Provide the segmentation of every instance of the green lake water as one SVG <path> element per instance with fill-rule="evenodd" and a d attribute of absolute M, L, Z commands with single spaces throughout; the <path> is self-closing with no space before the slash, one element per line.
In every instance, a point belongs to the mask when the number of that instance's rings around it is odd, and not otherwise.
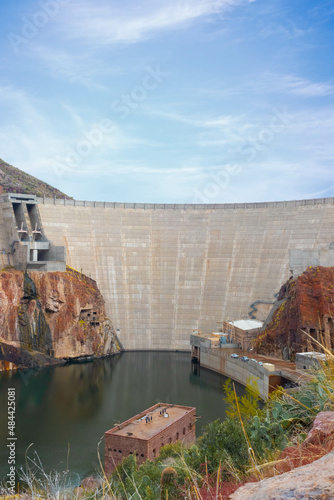
<path fill-rule="evenodd" d="M 93 473 L 98 466 L 97 446 L 105 431 L 113 427 L 114 423 L 123 421 L 158 402 L 172 403 L 197 407 L 197 436 L 201 433 L 207 423 L 218 418 L 225 418 L 225 405 L 223 399 L 223 384 L 227 378 L 191 364 L 190 353 L 170 352 L 126 352 L 114 357 L 83 364 L 74 364 L 61 367 L 45 368 L 38 371 L 4 373 L 0 375 L 0 478 L 4 478 L 8 472 L 7 392 L 9 387 L 15 388 L 16 396 L 16 468 L 24 466 L 26 449 L 33 442 L 28 454 L 33 458 L 36 451 L 46 471 L 52 468 L 62 471 L 66 469 L 68 455 L 70 469 L 81 477 Z M 104 440 L 100 446 L 102 461 L 104 454 Z M 237 384 L 237 392 L 243 392 L 243 387 Z"/>

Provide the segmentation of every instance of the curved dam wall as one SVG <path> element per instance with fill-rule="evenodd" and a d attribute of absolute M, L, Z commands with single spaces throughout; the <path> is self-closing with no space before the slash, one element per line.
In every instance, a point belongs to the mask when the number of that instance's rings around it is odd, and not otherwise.
<path fill-rule="evenodd" d="M 333 252 L 330 245 L 334 240 L 334 198 L 287 202 L 226 205 L 153 205 L 89 202 L 40 198 L 38 205 L 46 235 L 56 245 L 65 245 L 67 252 L 67 263 L 95 279 L 105 299 L 107 314 L 120 334 L 120 339 L 126 349 L 190 349 L 189 338 L 194 329 L 210 332 L 215 330 L 217 321 L 254 317 L 264 319 L 270 308 L 281 285 L 289 278 L 291 267 L 301 270 L 308 265 L 329 265 Z"/>
<path fill-rule="evenodd" d="M 227 354 L 223 354 L 216 349 L 201 348 L 201 357 L 200 366 L 219 373 L 241 384 L 246 387 L 252 379 L 256 382 L 261 398 L 265 400 L 268 396 L 270 391 L 270 376 L 274 372 L 270 372 L 264 367 L 254 363 L 250 360 L 247 364 L 239 359 L 233 359 Z"/>

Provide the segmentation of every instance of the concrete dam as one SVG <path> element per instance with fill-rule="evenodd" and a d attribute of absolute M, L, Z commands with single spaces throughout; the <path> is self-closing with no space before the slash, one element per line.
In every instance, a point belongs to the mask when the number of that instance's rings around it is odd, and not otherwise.
<path fill-rule="evenodd" d="M 65 246 L 68 264 L 96 280 L 105 300 L 107 314 L 119 332 L 119 338 L 126 349 L 153 349 L 190 350 L 189 338 L 193 330 L 215 331 L 217 322 L 251 317 L 263 320 L 271 308 L 278 290 L 291 274 L 297 275 L 310 265 L 334 265 L 334 198 L 280 202 L 207 205 L 140 204 L 76 201 L 77 200 L 37 198 L 38 216 L 48 241 L 54 245 L 48 252 L 56 254 Z M 2 248 L 2 264 L 6 265 L 11 242 L 5 239 L 5 203 L 0 203 L 0 244 Z"/>

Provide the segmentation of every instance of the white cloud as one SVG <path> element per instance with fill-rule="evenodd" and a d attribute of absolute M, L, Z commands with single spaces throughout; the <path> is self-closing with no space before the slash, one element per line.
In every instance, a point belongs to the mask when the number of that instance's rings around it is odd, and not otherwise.
<path fill-rule="evenodd" d="M 28 54 L 38 62 L 38 67 L 43 69 L 46 72 L 54 79 L 63 80 L 71 84 L 83 86 L 90 90 L 97 91 L 102 91 L 107 90 L 105 86 L 95 81 L 102 73 L 106 73 L 106 66 L 98 64 L 97 60 L 88 53 L 83 51 L 76 51 L 72 53 L 71 49 L 64 49 L 56 48 L 51 46 L 30 44 Z M 115 68 L 114 73 L 120 72 Z M 108 72 L 112 71 L 108 66 Z"/>
<path fill-rule="evenodd" d="M 199 117 L 188 116 L 180 113 L 172 112 L 165 112 L 159 109 L 149 111 L 151 115 L 160 117 L 165 119 L 182 123 L 198 128 L 225 128 L 234 125 L 240 121 L 240 116 L 225 115 L 221 115 L 214 117 L 199 118 Z"/>
<path fill-rule="evenodd" d="M 134 43 L 150 37 L 154 33 L 158 33 L 163 30 L 167 30 L 180 28 L 197 19 L 218 14 L 244 3 L 251 2 L 255 0 L 195 0 L 172 0 L 165 4 L 155 1 L 141 2 L 135 7 L 131 6 L 127 9 L 124 5 L 120 8 L 102 0 L 94 3 L 85 1 L 73 1 L 67 7 L 66 11 L 58 25 L 64 33 L 66 38 L 74 40 L 78 39 L 92 42 L 97 45 L 102 46 L 118 43 Z"/>
<path fill-rule="evenodd" d="M 326 82 L 313 82 L 309 80 L 290 75 L 282 77 L 280 83 L 280 88 L 283 92 L 285 88 L 287 91 L 303 97 L 313 97 L 326 96 L 334 94 L 334 84 Z"/>
<path fill-rule="evenodd" d="M 267 25 L 262 29 L 260 33 L 263 37 L 278 36 L 282 37 L 282 38 L 290 40 L 290 39 L 299 38 L 308 35 L 313 32 L 311 28 L 305 29 L 300 28 L 295 25 L 285 26 L 278 24 L 271 24 Z"/>
<path fill-rule="evenodd" d="M 193 176 L 193 174 L 199 173 L 200 169 L 192 167 L 158 168 L 152 167 L 145 165 L 127 164 L 129 165 L 122 165 L 112 166 L 111 170 L 113 174 L 123 175 L 144 174 L 152 174 L 161 176 L 165 176 L 169 174 L 178 175 L 184 174 Z"/>
<path fill-rule="evenodd" d="M 264 73 L 261 78 L 256 80 L 255 84 L 246 85 L 260 92 L 267 92 L 272 93 L 272 92 L 285 94 L 287 93 L 302 97 L 310 98 L 313 97 L 324 97 L 334 94 L 334 82 L 315 82 L 311 80 L 294 75 L 269 73 Z"/>
<path fill-rule="evenodd" d="M 1 157 L 6 161 L 51 184 L 56 170 L 55 165 L 65 161 L 70 148 L 77 149 L 80 142 L 85 141 L 93 130 L 99 130 L 99 122 L 85 120 L 72 106 L 62 102 L 61 107 L 64 112 L 65 121 L 58 117 L 57 125 L 53 121 L 53 116 L 49 115 L 44 102 L 34 99 L 26 93 L 12 86 L 0 87 L 0 107 L 8 111 L 4 113 L 4 118 L 0 126 Z M 92 145 L 90 157 L 83 157 L 79 167 L 83 170 L 94 164 L 104 155 L 110 155 L 113 151 L 126 150 L 140 146 L 148 146 L 153 147 L 154 144 L 134 134 L 129 133 L 113 123 L 112 131 L 103 135 L 102 139 L 96 146 Z M 66 128 L 58 125 L 66 121 Z"/>
<path fill-rule="evenodd" d="M 59 147 L 61 142 L 61 138 L 54 135 L 50 123 L 47 118 L 39 109 L 39 104 L 26 93 L 12 86 L 0 87 L 0 107 L 5 110 L 7 106 L 8 111 L 3 113 L 3 118 L 0 128 L 1 155 L 4 160 L 36 176 L 41 175 L 44 179 L 47 174 L 45 166 L 52 151 L 56 152 Z"/>

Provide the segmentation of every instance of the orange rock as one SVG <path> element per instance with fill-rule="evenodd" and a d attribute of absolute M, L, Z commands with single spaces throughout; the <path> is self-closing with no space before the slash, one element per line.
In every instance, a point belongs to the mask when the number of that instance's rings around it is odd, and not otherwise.
<path fill-rule="evenodd" d="M 36 351 L 57 358 L 70 358 L 82 356 L 96 356 L 110 354 L 115 348 L 115 334 L 111 322 L 106 318 L 104 301 L 95 281 L 71 269 L 64 272 L 35 272 L 26 273 L 13 269 L 6 269 L 0 272 L 0 325 L 1 339 L 7 343 L 14 343 L 26 349 Z"/>
<path fill-rule="evenodd" d="M 309 444 L 320 445 L 325 445 L 330 441 L 334 449 L 334 411 L 325 411 L 317 414 L 313 424 L 312 428 L 303 444 L 304 446 Z"/>
<path fill-rule="evenodd" d="M 326 338 L 324 321 L 325 317 L 334 318 L 334 267 L 320 267 L 309 268 L 295 280 L 290 279 L 281 289 L 278 296 L 278 300 L 284 300 L 273 315 L 272 319 L 265 329 L 257 338 L 254 347 L 258 353 L 288 359 L 294 359 L 295 353 L 313 350 L 319 351 L 319 345 L 304 333 L 304 331 L 311 332 L 311 336 L 321 342 L 329 343 L 328 347 L 334 348 L 334 334 L 333 325 L 331 325 L 329 334 L 330 338 Z"/>

